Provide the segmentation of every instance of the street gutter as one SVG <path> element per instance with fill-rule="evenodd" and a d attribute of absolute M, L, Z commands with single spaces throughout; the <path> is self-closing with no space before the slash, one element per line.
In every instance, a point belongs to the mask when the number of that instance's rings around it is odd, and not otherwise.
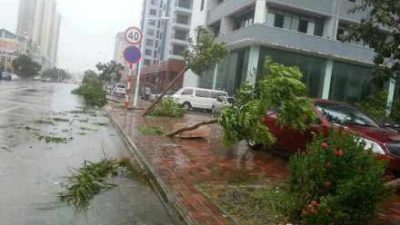
<path fill-rule="evenodd" d="M 168 212 L 176 223 L 179 225 L 199 225 L 188 216 L 184 207 L 176 200 L 175 196 L 171 190 L 167 186 L 164 182 L 156 173 L 154 169 L 146 159 L 141 152 L 135 143 L 131 139 L 128 135 L 126 135 L 123 129 L 117 121 L 113 117 L 110 112 L 107 112 L 107 115 L 110 119 L 111 123 L 116 129 L 122 139 L 124 144 L 130 152 L 134 157 L 133 158 L 135 161 L 145 173 L 150 185 L 166 208 Z"/>

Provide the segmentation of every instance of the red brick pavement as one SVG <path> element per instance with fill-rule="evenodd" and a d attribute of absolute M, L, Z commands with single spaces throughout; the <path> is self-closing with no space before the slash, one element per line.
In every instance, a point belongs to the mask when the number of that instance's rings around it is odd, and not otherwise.
<path fill-rule="evenodd" d="M 191 123 L 206 119 L 201 115 L 187 115 L 182 119 L 160 118 L 142 118 L 139 112 L 127 112 L 116 107 L 107 109 L 110 114 L 139 149 L 155 172 L 169 188 L 179 204 L 184 207 L 185 214 L 196 224 L 223 225 L 231 224 L 227 218 L 195 188 L 197 184 L 209 183 L 226 183 L 238 181 L 244 182 L 248 181 L 254 184 L 261 184 L 265 182 L 284 180 L 287 175 L 286 162 L 284 158 L 275 156 L 269 153 L 250 151 L 245 144 L 239 144 L 233 147 L 227 148 L 223 146 L 220 140 L 221 132 L 217 126 L 210 126 L 201 132 L 209 133 L 209 138 L 192 140 L 177 140 L 156 136 L 144 136 L 137 129 L 143 126 L 162 126 L 168 130 L 174 129 L 176 124 Z M 400 224 L 400 196 L 396 196 L 384 205 L 379 215 L 384 224 Z"/>

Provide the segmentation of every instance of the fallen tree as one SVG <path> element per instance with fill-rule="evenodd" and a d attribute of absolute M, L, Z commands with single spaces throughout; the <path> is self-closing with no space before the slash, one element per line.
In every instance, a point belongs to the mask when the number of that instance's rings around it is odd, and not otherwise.
<path fill-rule="evenodd" d="M 194 124 L 188 125 L 177 129 L 165 135 L 168 137 L 172 137 L 176 136 L 176 135 L 184 132 L 187 131 L 195 130 L 202 126 L 218 123 L 218 118 L 216 119 L 212 119 L 204 121 L 199 122 Z"/>
<path fill-rule="evenodd" d="M 184 56 L 185 66 L 183 70 L 171 81 L 167 87 L 158 97 L 146 110 L 143 114 L 143 116 L 148 115 L 161 100 L 172 87 L 182 78 L 187 71 L 191 70 L 195 73 L 199 75 L 205 70 L 213 68 L 219 62 L 227 55 L 228 51 L 225 47 L 223 43 L 219 43 L 215 42 L 214 35 L 208 29 L 204 28 L 198 28 L 198 37 L 193 42 L 193 39 L 189 39 L 188 49 L 185 51 Z"/>

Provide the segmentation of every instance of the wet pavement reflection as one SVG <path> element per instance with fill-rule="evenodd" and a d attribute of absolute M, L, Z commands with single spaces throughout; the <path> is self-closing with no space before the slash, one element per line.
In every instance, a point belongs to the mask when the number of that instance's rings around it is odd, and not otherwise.
<path fill-rule="evenodd" d="M 29 83 L 19 82 L 0 82 L 0 220 L 2 225 L 69 225 L 73 224 L 78 225 L 92 224 L 117 225 L 168 225 L 174 223 L 161 202 L 150 188 L 141 182 L 125 177 L 118 177 L 113 180 L 119 186 L 108 192 L 103 193 L 94 199 L 89 210 L 86 215 L 79 215 L 74 213 L 73 209 L 60 203 L 57 198 L 57 193 L 61 190 L 61 186 L 64 181 L 63 177 L 69 174 L 71 168 L 79 167 L 84 160 L 99 161 L 105 157 L 112 158 L 130 157 L 117 133 L 111 126 L 108 119 L 102 111 L 83 111 L 83 101 L 70 93 L 74 86 L 69 84 Z M 66 143 L 46 143 L 45 137 L 57 137 L 65 139 Z"/>

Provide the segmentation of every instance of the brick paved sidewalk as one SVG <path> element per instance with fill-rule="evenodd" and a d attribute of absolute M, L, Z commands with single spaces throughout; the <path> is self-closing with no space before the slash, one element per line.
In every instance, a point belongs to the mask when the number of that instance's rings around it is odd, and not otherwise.
<path fill-rule="evenodd" d="M 188 224 L 227 225 L 233 223 L 224 214 L 196 189 L 196 185 L 203 184 L 220 184 L 229 183 L 233 181 L 251 179 L 253 184 L 261 184 L 272 181 L 283 181 L 287 175 L 286 160 L 266 152 L 256 152 L 249 150 L 245 144 L 241 144 L 228 148 L 224 147 L 221 142 L 221 131 L 215 124 L 195 132 L 203 132 L 210 135 L 208 139 L 180 140 L 157 136 L 146 136 L 140 133 L 139 128 L 146 126 L 162 126 L 168 131 L 173 129 L 180 125 L 192 123 L 206 119 L 205 115 L 187 115 L 182 119 L 160 118 L 149 117 L 145 119 L 137 112 L 132 111 L 128 112 L 118 107 L 108 107 L 107 110 L 112 118 L 135 145 L 160 183 L 165 187 L 166 194 L 173 205 L 179 209 L 183 218 Z M 382 207 L 383 209 L 379 216 L 384 220 L 384 224 L 399 224 L 400 218 L 400 195 L 396 197 Z"/>

